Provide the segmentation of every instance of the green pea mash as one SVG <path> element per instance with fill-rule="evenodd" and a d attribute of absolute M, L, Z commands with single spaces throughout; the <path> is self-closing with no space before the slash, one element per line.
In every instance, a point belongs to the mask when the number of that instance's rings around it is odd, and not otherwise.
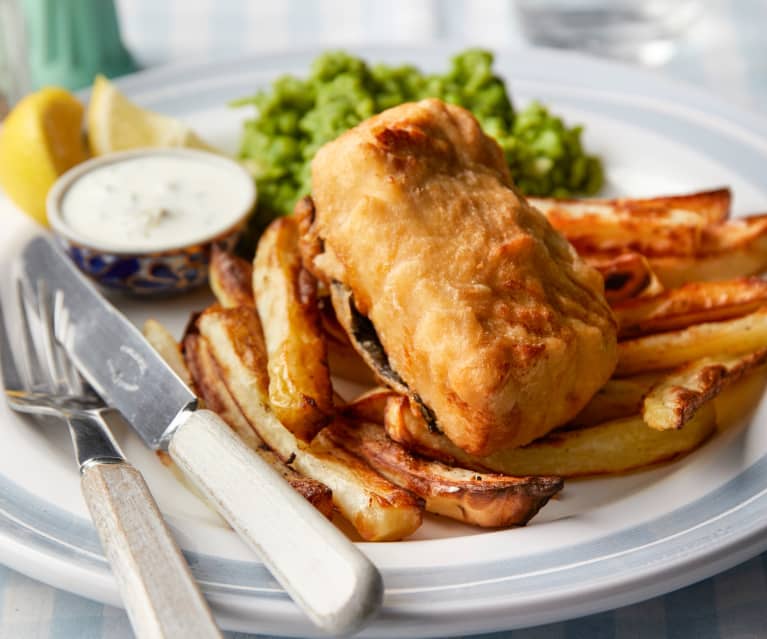
<path fill-rule="evenodd" d="M 310 162 L 320 147 L 370 116 L 401 103 L 434 97 L 465 107 L 475 115 L 486 133 L 494 137 L 503 149 L 516 184 L 527 195 L 562 197 L 593 194 L 599 190 L 603 182 L 602 160 L 585 152 L 580 141 L 582 126 L 569 126 L 536 101 L 517 112 L 511 102 L 504 83 L 493 71 L 493 54 L 479 49 L 471 49 L 455 55 L 446 74 L 426 74 L 411 66 L 368 65 L 365 61 L 341 51 L 328 52 L 316 58 L 306 79 L 285 75 L 275 80 L 270 88 L 235 102 L 234 106 L 255 105 L 256 115 L 245 123 L 239 155 L 253 173 L 257 182 L 259 202 L 253 228 L 262 228 L 276 216 L 289 214 L 298 199 L 311 191 Z"/>

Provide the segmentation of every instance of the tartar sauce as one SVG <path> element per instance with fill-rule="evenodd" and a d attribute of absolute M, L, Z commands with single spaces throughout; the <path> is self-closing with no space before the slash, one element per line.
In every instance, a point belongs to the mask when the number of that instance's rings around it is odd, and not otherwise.
<path fill-rule="evenodd" d="M 253 192 L 236 165 L 229 167 L 229 162 L 216 156 L 207 157 L 203 154 L 130 154 L 81 174 L 66 190 L 60 202 L 61 219 L 82 241 L 119 249 L 148 251 L 175 248 L 202 241 L 231 227 L 252 204 Z"/>

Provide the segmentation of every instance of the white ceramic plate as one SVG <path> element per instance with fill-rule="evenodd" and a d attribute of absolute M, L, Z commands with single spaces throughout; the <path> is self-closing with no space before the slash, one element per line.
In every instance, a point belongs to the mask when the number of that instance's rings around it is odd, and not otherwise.
<path fill-rule="evenodd" d="M 413 539 L 397 543 L 361 544 L 383 573 L 386 585 L 385 609 L 363 636 L 392 637 L 445 636 L 526 626 L 597 612 L 669 591 L 722 570 L 767 548 L 767 406 L 761 405 L 746 425 L 728 431 L 685 459 L 656 469 L 619 477 L 573 482 L 524 529 L 485 532 L 431 517 Z M 716 99 L 644 72 L 568 54 L 529 50 L 499 53 L 496 67 L 506 76 L 518 104 L 538 97 L 571 122 L 586 123 L 585 145 L 605 158 L 610 192 L 643 195 L 732 185 L 738 214 L 767 209 L 767 124 Z M 107 603 L 119 604 L 116 590 L 82 501 L 68 437 L 63 427 L 42 429 L 14 415 L 0 401 L 0 562 L 49 583 Z M 143 472 L 225 628 L 276 634 L 309 635 L 315 631 L 256 559 L 222 521 L 176 481 L 130 432 L 116 434 L 130 457 Z M 186 119 L 212 142 L 234 150 L 246 111 L 228 109 L 226 101 L 252 93 L 280 72 L 305 73 L 316 51 L 155 70 L 125 79 L 120 86 L 141 105 Z M 180 333 L 189 311 L 202 308 L 211 298 L 203 291 L 167 302 L 117 301 L 136 323 L 155 316 Z M 367 59 L 414 63 L 434 71 L 445 67 L 451 48 L 358 50 Z M 0 254 L 7 261 L 36 228 L 3 200 Z"/>

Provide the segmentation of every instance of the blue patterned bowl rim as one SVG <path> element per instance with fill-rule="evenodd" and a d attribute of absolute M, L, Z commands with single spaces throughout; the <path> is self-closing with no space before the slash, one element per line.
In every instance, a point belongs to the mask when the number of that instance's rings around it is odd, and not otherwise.
<path fill-rule="evenodd" d="M 59 177 L 49 192 L 46 201 L 46 208 L 49 223 L 53 232 L 60 236 L 70 243 L 96 251 L 122 256 L 151 254 L 156 255 L 171 254 L 190 247 L 203 245 L 220 240 L 243 226 L 255 207 L 257 200 L 257 192 L 254 179 L 246 169 L 233 159 L 207 151 L 183 148 L 147 148 L 118 152 L 92 158 L 74 167 Z M 245 197 L 246 204 L 239 210 L 229 212 L 221 211 L 230 222 L 224 226 L 217 226 L 190 241 L 148 249 L 136 249 L 107 242 L 100 243 L 82 237 L 67 224 L 62 216 L 61 202 L 68 189 L 83 176 L 103 166 L 136 158 L 165 156 L 187 158 L 217 164 L 230 171 L 235 178 L 240 180 Z"/>

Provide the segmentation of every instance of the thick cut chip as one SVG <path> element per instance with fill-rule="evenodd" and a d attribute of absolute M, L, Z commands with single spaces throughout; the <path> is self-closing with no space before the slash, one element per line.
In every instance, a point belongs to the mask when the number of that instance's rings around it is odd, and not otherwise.
<path fill-rule="evenodd" d="M 257 308 L 263 327 L 268 357 L 269 387 L 269 402 L 276 416 L 294 435 L 309 442 L 331 418 L 333 413 L 332 389 L 327 359 L 327 348 L 323 335 L 317 303 L 316 279 L 302 267 L 298 246 L 298 230 L 295 218 L 279 218 L 270 225 L 260 238 L 253 266 L 253 286 Z"/>
<path fill-rule="evenodd" d="M 640 413 L 643 399 L 648 392 L 656 385 L 663 373 L 648 373 L 648 374 L 627 378 L 613 378 L 606 383 L 576 417 L 568 423 L 567 427 L 578 427 L 591 426 L 618 418 L 631 416 Z"/>
<path fill-rule="evenodd" d="M 284 463 L 264 442 L 255 431 L 231 395 L 221 375 L 221 371 L 211 353 L 207 341 L 198 334 L 189 331 L 184 339 L 184 353 L 195 387 L 209 409 L 214 411 L 226 422 L 245 444 L 255 452 L 288 481 L 294 489 L 302 495 L 329 519 L 332 515 L 333 509 L 332 491 L 321 482 L 304 476 Z"/>
<path fill-rule="evenodd" d="M 189 386 L 191 386 L 192 381 L 181 351 L 179 344 L 170 332 L 163 324 L 156 320 L 152 319 L 148 319 L 144 324 L 142 331 L 144 336 L 161 357 L 183 382 Z"/>
<path fill-rule="evenodd" d="M 613 310 L 619 323 L 619 337 L 623 339 L 684 328 L 694 324 L 729 319 L 745 315 L 754 311 L 767 302 L 767 281 L 761 278 L 751 277 L 722 281 L 689 283 L 679 288 L 670 290 L 655 296 L 629 300 L 613 305 Z"/>
<path fill-rule="evenodd" d="M 675 211 L 683 211 L 696 215 L 701 223 L 710 224 L 721 222 L 729 218 L 732 196 L 730 188 L 720 188 L 711 190 L 687 194 L 644 198 L 585 199 L 540 198 L 536 197 L 527 198 L 531 204 L 543 211 L 553 208 L 561 209 L 565 213 L 570 212 L 575 218 L 590 211 L 603 217 L 617 217 L 626 216 L 641 219 L 668 219 L 673 217 Z"/>
<path fill-rule="evenodd" d="M 524 447 L 502 450 L 487 456 L 480 457 L 467 454 L 438 433 L 430 432 L 424 420 L 408 407 L 406 398 L 395 398 L 387 403 L 385 426 L 388 435 L 415 452 L 445 462 L 479 470 L 489 470 L 510 475 L 556 475 L 564 478 L 624 472 L 671 459 L 695 449 L 716 430 L 715 412 L 712 403 L 705 404 L 685 427 L 679 430 L 659 431 L 649 428 L 640 415 L 617 419 L 585 428 L 556 431 Z"/>
<path fill-rule="evenodd" d="M 184 338 L 183 345 L 184 356 L 197 392 L 207 408 L 218 414 L 222 418 L 247 446 L 256 451 L 265 447 L 263 440 L 257 434 L 232 397 L 222 377 L 221 371 L 212 355 L 207 341 L 196 332 L 187 332 Z"/>
<path fill-rule="evenodd" d="M 209 269 L 209 281 L 211 288 L 219 303 L 225 308 L 229 308 L 244 305 L 255 305 L 252 284 L 252 265 L 247 261 L 214 245 L 211 256 L 211 261 Z"/>
<path fill-rule="evenodd" d="M 749 416 L 758 405 L 760 400 L 763 400 L 767 383 L 767 365 L 763 365 L 747 373 L 743 379 L 725 388 L 713 401 L 717 417 L 717 427 L 721 430 L 725 430 L 741 424 L 743 419 Z"/>
<path fill-rule="evenodd" d="M 721 354 L 737 355 L 759 350 L 767 346 L 767 307 L 761 307 L 759 310 L 743 317 L 719 322 L 712 322 L 694 325 L 684 329 L 646 336 L 620 342 L 618 364 L 615 372 L 616 376 L 630 376 L 649 371 L 669 369 L 700 358 Z"/>
<path fill-rule="evenodd" d="M 513 477 L 491 473 L 484 473 L 448 466 L 438 461 L 428 460 L 412 454 L 387 436 L 382 425 L 366 422 L 352 424 L 337 420 L 325 431 L 332 441 L 364 460 L 387 479 L 423 498 L 428 511 L 467 523 L 485 527 L 503 527 L 526 524 L 555 493 L 562 489 L 563 481 L 557 477 Z"/>
<path fill-rule="evenodd" d="M 343 415 L 355 421 L 370 422 L 383 425 L 386 405 L 389 398 L 399 396 L 396 392 L 387 387 L 376 387 L 362 394 L 346 404 L 342 410 Z"/>
<path fill-rule="evenodd" d="M 389 482 L 356 457 L 332 443 L 320 431 L 311 444 L 306 444 L 280 423 L 269 407 L 267 360 L 260 323 L 255 308 L 241 307 L 234 309 L 210 309 L 201 315 L 198 322 L 200 332 L 207 340 L 232 396 L 249 422 L 270 448 L 276 452 L 285 463 L 307 476 L 326 484 L 332 491 L 335 506 L 364 539 L 372 541 L 395 540 L 409 536 L 419 527 L 422 520 L 423 502 L 419 498 Z"/>
<path fill-rule="evenodd" d="M 530 203 L 545 214 L 554 227 L 561 231 L 580 252 L 637 251 L 645 255 L 670 255 L 687 256 L 697 254 L 705 241 L 703 235 L 707 226 L 724 221 L 729 216 L 731 195 L 728 188 L 692 194 L 641 199 L 579 199 L 527 198 Z"/>
<path fill-rule="evenodd" d="M 757 214 L 729 220 L 723 223 L 708 226 L 704 229 L 701 240 L 700 255 L 719 254 L 750 246 L 755 242 L 761 242 L 763 247 L 767 238 L 767 214 Z"/>
<path fill-rule="evenodd" d="M 758 274 L 767 270 L 767 215 L 758 215 L 731 220 L 725 223 L 704 228 L 701 240 L 701 249 L 697 255 L 685 257 L 671 256 L 654 256 L 649 258 L 651 266 L 663 285 L 668 288 L 678 287 L 688 282 L 730 279 Z"/>
<path fill-rule="evenodd" d="M 657 294 L 662 291 L 663 287 L 644 256 L 635 252 L 627 252 L 615 255 L 593 254 L 586 254 L 582 257 L 603 276 L 605 287 L 605 294 L 607 301 L 612 305 L 623 300 Z"/>
<path fill-rule="evenodd" d="M 653 387 L 644 399 L 642 409 L 642 417 L 649 426 L 657 430 L 680 429 L 696 414 L 700 407 L 718 395 L 727 386 L 737 381 L 747 373 L 767 361 L 767 347 L 758 351 L 738 356 L 723 355 L 705 358 L 691 362 L 663 379 Z"/>
<path fill-rule="evenodd" d="M 650 265 L 661 283 L 666 289 L 678 288 L 688 283 L 703 282 L 737 278 L 759 274 L 767 270 L 767 247 L 754 246 L 735 249 L 731 252 L 706 255 L 697 257 L 653 257 L 649 258 Z"/>
<path fill-rule="evenodd" d="M 566 237 L 580 253 L 630 250 L 646 255 L 695 255 L 700 245 L 702 230 L 706 222 L 695 212 L 676 209 L 667 210 L 663 215 L 652 215 L 616 213 L 614 207 L 586 200 L 558 201 L 543 201 L 532 198 L 529 203 L 545 214 L 550 223 Z"/>

